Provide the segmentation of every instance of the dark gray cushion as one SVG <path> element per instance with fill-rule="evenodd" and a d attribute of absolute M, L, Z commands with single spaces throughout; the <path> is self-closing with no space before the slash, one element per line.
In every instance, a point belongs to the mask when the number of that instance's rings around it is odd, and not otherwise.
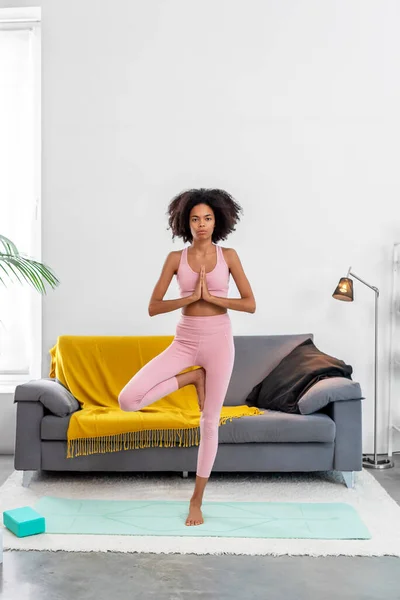
<path fill-rule="evenodd" d="M 306 415 L 313 413 L 328 405 L 331 402 L 347 400 L 358 400 L 363 399 L 361 389 L 359 383 L 344 377 L 331 377 L 319 381 L 313 385 L 309 389 L 298 401 L 298 407 L 301 414 Z"/>
<path fill-rule="evenodd" d="M 51 412 L 55 415 L 62 417 L 66 416 L 74 412 L 80 408 L 79 402 L 59 381 L 51 378 L 43 378 L 36 380 L 32 380 L 23 384 L 16 386 L 14 398 L 14 402 L 23 401 L 39 401 Z"/>

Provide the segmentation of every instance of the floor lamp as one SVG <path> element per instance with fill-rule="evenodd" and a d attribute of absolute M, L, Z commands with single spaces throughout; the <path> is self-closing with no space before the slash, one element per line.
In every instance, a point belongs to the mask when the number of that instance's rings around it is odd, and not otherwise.
<path fill-rule="evenodd" d="M 353 281 L 349 277 L 350 275 L 371 289 L 375 292 L 375 338 L 374 361 L 374 453 L 373 458 L 363 455 L 363 467 L 375 469 L 386 469 L 394 467 L 394 463 L 388 458 L 378 460 L 377 455 L 377 404 L 378 392 L 377 388 L 378 378 L 378 369 L 377 365 L 378 359 L 378 306 L 379 290 L 374 286 L 372 286 L 351 272 L 350 266 L 346 277 L 341 278 L 332 296 L 336 299 L 350 302 L 354 300 L 353 285 Z"/>

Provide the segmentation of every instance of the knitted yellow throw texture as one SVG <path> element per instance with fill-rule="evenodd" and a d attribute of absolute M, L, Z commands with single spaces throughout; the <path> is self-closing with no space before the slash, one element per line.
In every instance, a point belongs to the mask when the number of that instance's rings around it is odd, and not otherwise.
<path fill-rule="evenodd" d="M 79 402 L 82 408 L 71 415 L 67 434 L 68 442 L 67 458 L 72 458 L 84 455 L 158 446 L 189 446 L 198 445 L 200 440 L 200 414 L 195 386 L 186 386 L 158 400 L 139 411 L 127 412 L 120 409 L 118 402 L 119 393 L 128 381 L 149 361 L 168 347 L 174 336 L 81 336 L 63 335 L 58 337 L 56 345 L 50 350 L 51 363 L 49 376 L 59 380 Z M 219 425 L 235 418 L 263 414 L 257 407 L 239 406 L 222 406 Z M 185 372 L 199 367 L 195 366 L 180 372 Z"/>

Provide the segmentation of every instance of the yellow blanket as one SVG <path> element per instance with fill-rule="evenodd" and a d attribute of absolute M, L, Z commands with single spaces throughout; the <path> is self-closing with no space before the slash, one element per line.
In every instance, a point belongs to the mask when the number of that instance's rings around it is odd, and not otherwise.
<path fill-rule="evenodd" d="M 58 337 L 56 345 L 50 350 L 51 362 L 49 377 L 58 379 L 80 403 L 83 410 L 72 413 L 68 429 L 68 458 L 91 454 L 158 446 L 190 446 L 199 444 L 199 430 L 200 414 L 195 386 L 185 386 L 139 411 L 127 412 L 120 409 L 118 402 L 118 394 L 131 377 L 155 356 L 164 350 L 173 341 L 173 336 L 74 336 L 64 335 Z M 262 414 L 256 407 L 240 406 L 222 406 L 220 425 L 233 418 Z M 197 367 L 192 367 L 181 372 L 186 372 Z"/>

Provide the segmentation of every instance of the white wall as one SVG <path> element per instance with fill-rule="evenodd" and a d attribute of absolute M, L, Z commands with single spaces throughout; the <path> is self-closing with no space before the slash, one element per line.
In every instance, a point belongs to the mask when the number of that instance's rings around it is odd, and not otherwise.
<path fill-rule="evenodd" d="M 60 334 L 173 334 L 179 312 L 149 318 L 146 307 L 167 252 L 183 247 L 179 239 L 172 244 L 165 213 L 171 196 L 188 187 L 223 187 L 235 196 L 245 210 L 236 232 L 221 244 L 236 247 L 255 294 L 258 309 L 254 315 L 230 312 L 235 334 L 273 334 L 314 332 L 317 347 L 350 363 L 366 397 L 363 416 L 364 452 L 372 452 L 373 420 L 373 292 L 355 280 L 356 303 L 335 302 L 330 295 L 351 264 L 356 274 L 381 289 L 379 451 L 387 452 L 387 421 L 389 314 L 392 242 L 400 240 L 398 163 L 400 155 L 399 3 L 392 1 L 245 0 L 161 1 L 78 2 L 42 0 L 43 27 L 43 260 L 53 267 L 63 284 L 43 300 L 44 376 L 48 376 L 48 351 Z M 175 282 L 166 297 L 178 297 Z M 7 2 L 0 6 L 20 6 L 22 2 Z"/>

